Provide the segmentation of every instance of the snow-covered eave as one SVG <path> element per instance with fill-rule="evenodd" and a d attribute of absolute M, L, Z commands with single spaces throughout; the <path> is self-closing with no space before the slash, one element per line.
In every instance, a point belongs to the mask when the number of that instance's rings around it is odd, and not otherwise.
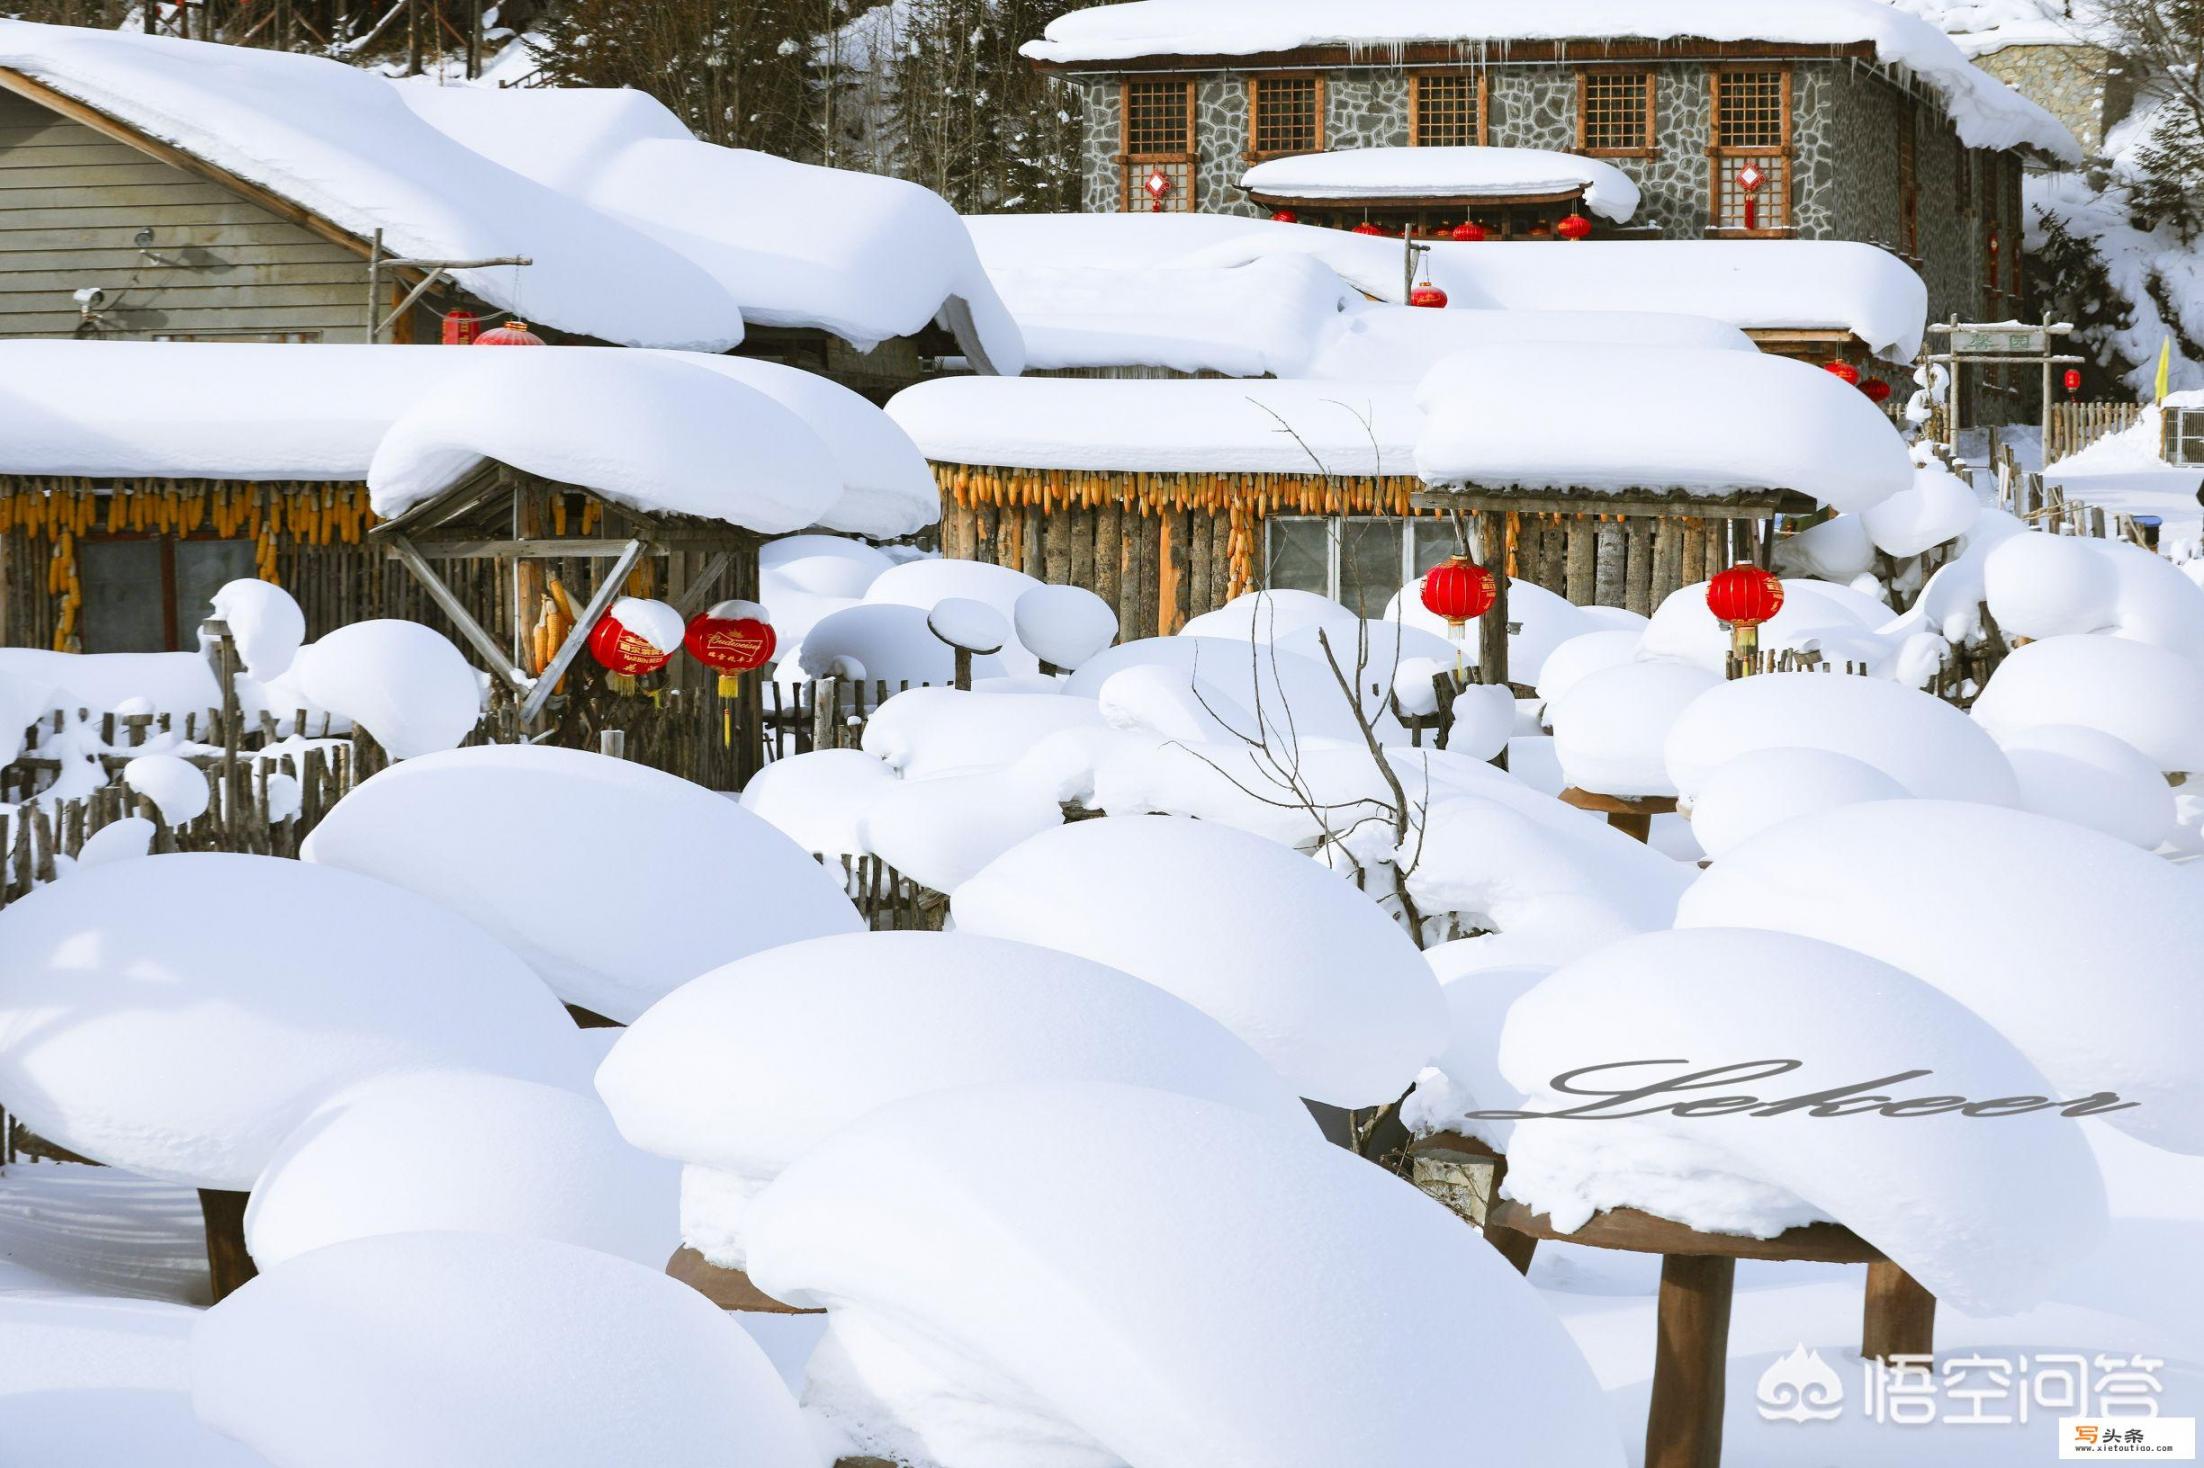
<path fill-rule="evenodd" d="M 1597 498 L 1604 513 L 1665 513 L 1697 508 L 1721 507 L 1790 514 L 1811 513 L 1818 505 L 1812 496 L 1786 486 L 1743 480 L 1717 480 L 1663 483 L 1588 482 L 1567 479 L 1487 482 L 1466 476 L 1427 480 L 1425 493 L 1437 500 L 1491 501 L 1496 507 L 1523 509 L 1527 502 Z"/>

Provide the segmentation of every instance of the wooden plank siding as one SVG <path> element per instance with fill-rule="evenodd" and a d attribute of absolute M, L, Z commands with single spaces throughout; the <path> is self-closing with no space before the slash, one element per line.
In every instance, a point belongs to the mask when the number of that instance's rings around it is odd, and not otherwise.
<path fill-rule="evenodd" d="M 102 286 L 109 296 L 98 336 L 141 340 L 159 336 L 270 336 L 353 343 L 364 339 L 366 265 L 359 255 L 223 188 L 17 96 L 0 93 L 0 338 L 73 336 L 84 324 L 72 292 L 86 286 Z M 149 247 L 135 241 L 143 228 L 154 232 Z M 145 248 L 178 264 L 148 259 Z"/>

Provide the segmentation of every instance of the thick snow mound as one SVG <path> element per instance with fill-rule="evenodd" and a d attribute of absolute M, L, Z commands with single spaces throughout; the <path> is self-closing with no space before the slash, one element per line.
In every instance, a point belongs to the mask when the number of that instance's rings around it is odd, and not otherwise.
<path fill-rule="evenodd" d="M 1353 646 L 1358 617 L 1341 603 L 1316 593 L 1287 588 L 1263 589 L 1243 593 L 1216 609 L 1190 618 L 1175 635 L 1273 643 L 1288 634 L 1319 627 L 1329 633 L 1337 651 Z"/>
<path fill-rule="evenodd" d="M 753 1224 L 750 1271 L 763 1289 L 828 1305 L 829 1331 L 812 1363 L 807 1400 L 870 1451 L 918 1464 L 1262 1464 L 1285 1468 L 1456 1461 L 1461 1453 L 1459 1417 L 1401 1408 L 1402 1402 L 1448 1400 L 1474 1415 L 1521 1412 L 1541 1423 L 1540 1460 L 1581 1468 L 1618 1468 L 1624 1459 L 1598 1387 L 1562 1328 L 1518 1275 L 1444 1208 L 1300 1127 L 1207 1100 L 1121 1085 L 1086 1083 L 978 1087 L 902 1101 L 852 1125 L 793 1165 L 759 1201 Z"/>
<path fill-rule="evenodd" d="M 1666 748 L 1666 764 L 1676 788 L 1689 801 L 1716 770 L 1741 754 L 1766 748 L 1813 748 L 1848 755 L 1887 774 L 1913 796 L 2012 806 L 2018 800 L 2010 768 L 1990 735 L 1960 711 L 1930 695 L 1884 679 L 1823 671 L 1752 675 L 1724 683 L 1703 694 L 1672 724 Z"/>
<path fill-rule="evenodd" d="M 207 775 L 184 758 L 170 754 L 149 754 L 132 759 L 123 769 L 123 781 L 130 791 L 152 802 L 162 822 L 171 826 L 191 821 L 206 812 L 212 798 Z"/>
<path fill-rule="evenodd" d="M 1303 1096 L 1341 1106 L 1373 1105 L 1399 1096 L 1442 1040 L 1443 1014 L 1435 982 L 1414 946 L 1370 898 L 1294 851 L 1256 836 L 1207 823 L 1171 817 L 1112 817 L 1063 825 L 1014 847 L 953 893 L 952 914 L 961 931 L 1038 943 L 1117 967 L 1186 999 L 1249 1043 Z"/>
<path fill-rule="evenodd" d="M 1945 1302 L 1975 1313 L 2005 1314 L 2041 1300 L 2066 1264 L 2087 1254 L 2106 1226 L 2104 1189 L 2082 1127 L 2053 1108 L 2000 1117 L 1957 1115 L 1958 1101 L 2063 1100 L 2024 1055 L 1961 1002 L 1908 974 L 1856 951 L 1784 933 L 1722 928 L 1652 934 L 1612 946 L 1563 968 L 1512 1004 L 1498 1054 L 1504 1076 L 1532 1099 L 1524 1109 L 1551 1113 L 1587 1103 L 1559 1093 L 1552 1079 L 1587 1066 L 1615 1066 L 1576 1078 L 1577 1088 L 1621 1090 L 1723 1067 L 1690 1091 L 1611 1110 L 1636 1112 L 1697 1100 L 1708 1109 L 1682 1118 L 1664 1110 L 1630 1120 L 1519 1120 L 1510 1138 L 1505 1192 L 1572 1230 L 1598 1210 L 1632 1206 L 1708 1230 L 1768 1237 L 1813 1218 L 1834 1218 L 1883 1251 Z M 1840 1087 L 1894 1101 L 1936 1097 L 1942 1103 L 1910 1114 L 1813 1116 L 1804 1107 L 1768 1116 L 1710 1098 L 1748 1096 L 1771 1102 Z M 1903 1068 L 1928 1072 L 1902 1081 L 1884 1079 Z M 1684 1059 L 1632 1064 L 1636 1056 Z"/>
<path fill-rule="evenodd" d="M 1638 490 L 1720 493 L 1752 489 L 1794 489 L 1840 510 L 1864 510 L 1914 486 L 1914 469 L 1905 445 L 1882 412 L 1857 389 L 1808 364 L 1770 355 L 1703 349 L 1612 346 L 1591 354 L 1565 347 L 1467 351 L 1438 363 L 1418 386 L 1416 399 L 1428 417 L 1416 448 L 1415 469 L 1428 483 L 1540 486 L 1583 492 Z M 1541 404 L 1585 399 L 1607 403 L 1614 411 L 1591 416 L 1557 442 L 1540 411 Z M 1725 404 L 1725 431 L 1706 433 L 1705 404 Z"/>
<path fill-rule="evenodd" d="M 1590 614 L 1597 609 L 1578 608 L 1557 594 L 1528 581 L 1517 581 L 1510 583 L 1508 616 L 1522 630 L 1508 634 L 1509 682 L 1535 687 L 1542 676 L 1545 661 L 1560 644 L 1603 626 Z M 1411 583 L 1389 601 L 1382 616 L 1445 638 L 1448 632 L 1445 622 L 1420 604 L 1420 585 Z M 1467 632 L 1459 653 L 1468 666 L 1480 666 L 1480 647 L 1477 633 Z"/>
<path fill-rule="evenodd" d="M 1673 725 L 1696 699 L 1721 682 L 1720 676 L 1688 663 L 1649 660 L 1629 662 L 1591 672 L 1575 681 L 1567 694 L 1549 706 L 1546 715 L 1553 732 L 1554 749 L 1568 783 L 1583 790 L 1619 796 L 1669 796 L 1677 793 L 1664 764 L 1664 743 Z"/>
<path fill-rule="evenodd" d="M 861 833 L 863 817 L 884 789 L 896 784 L 894 774 L 880 759 L 856 749 L 815 750 L 771 762 L 752 778 L 741 794 L 741 805 L 782 832 L 806 852 L 830 855 L 861 855 L 866 849 Z"/>
<path fill-rule="evenodd" d="M 867 589 L 864 600 L 869 604 L 905 605 L 929 611 L 944 599 L 957 598 L 981 603 L 997 613 L 1006 625 L 1014 623 L 1018 598 L 1043 583 L 1011 567 L 955 559 L 924 558 L 905 562 L 881 574 Z M 1035 656 L 1012 639 L 1000 650 L 1001 672 L 1032 673 L 1039 667 Z"/>
<path fill-rule="evenodd" d="M 1320 660 L 1275 645 L 1226 636 L 1188 635 L 1184 631 L 1174 636 L 1133 640 L 1104 650 L 1064 682 L 1065 693 L 1094 699 L 1121 670 L 1153 666 L 1169 676 L 1149 681 L 1148 693 L 1158 695 L 1173 681 L 1193 701 L 1197 690 L 1236 737 L 1265 738 L 1280 751 L 1290 751 L 1307 739 L 1363 739 L 1352 709 L 1330 667 Z M 1405 741 L 1406 732 L 1390 711 L 1389 689 L 1380 684 L 1377 693 L 1364 691 L 1364 700 L 1381 742 Z M 1354 618 L 1347 612 L 1349 639 L 1353 636 Z"/>
<path fill-rule="evenodd" d="M 2204 770 L 2204 667 L 2164 648 L 2115 636 L 2067 635 L 2044 638 L 2016 649 L 1996 668 L 1972 708 L 1973 717 L 2003 743 L 2014 732 L 2046 725 L 2074 725 L 2097 729 L 2134 747 L 2164 773 Z"/>
<path fill-rule="evenodd" d="M 1606 825 L 1601 819 L 1542 798 L 1543 809 L 1526 809 L 1497 788 L 1434 802 L 1419 843 L 1412 838 L 1401 859 L 1414 861 L 1408 887 L 1425 914 L 1455 912 L 1470 923 L 1529 943 L 1558 956 L 1571 956 L 1622 937 L 1669 926 L 1692 869 Z"/>
<path fill-rule="evenodd" d="M 537 353 L 499 353 L 399 417 L 379 444 L 367 476 L 376 513 L 389 519 L 446 488 L 487 460 L 593 490 L 632 508 L 711 518 L 770 535 L 814 524 L 840 496 L 841 473 L 826 445 L 801 415 L 751 387 L 675 356 L 563 350 Z"/>
<path fill-rule="evenodd" d="M 1472 1117 L 1471 1112 L 1522 1109 L 1526 1097 L 1502 1076 L 1498 1067 L 1499 1041 L 1511 1005 L 1554 970 L 1546 963 L 1485 962 L 1490 936 L 1452 941 L 1425 952 L 1440 980 L 1449 1015 L 1450 1039 L 1402 1107 L 1402 1120 L 1416 1136 L 1449 1130 L 1476 1137 L 1505 1153 L 1514 1121 Z"/>
<path fill-rule="evenodd" d="M 1354 309 L 1329 314 L 1303 374 L 1307 378 L 1415 383 L 1440 359 L 1467 348 L 1562 343 L 1601 349 L 1612 343 L 1754 351 L 1758 348 L 1737 328 L 1705 316 L 1636 311 L 1449 308 L 1441 311 L 1380 302 L 1359 302 Z"/>
<path fill-rule="evenodd" d="M 1535 686 L 1538 696 L 1549 706 L 1557 703 L 1575 686 L 1590 675 L 1635 660 L 1643 628 L 1611 628 L 1580 633 L 1558 644 L 1545 660 Z"/>
<path fill-rule="evenodd" d="M 577 1083 L 571 1021 L 522 961 L 471 924 L 410 892 L 356 875 L 283 859 L 194 853 L 90 866 L 0 911 L 0 1097 L 36 1132 L 95 1160 L 189 1186 L 247 1190 L 295 1126 L 342 1086 L 394 1071 L 431 1068 L 479 1069 L 562 1086 Z"/>
<path fill-rule="evenodd" d="M 286 673 L 304 640 L 305 622 L 302 610 L 290 594 L 272 583 L 250 578 L 226 582 L 211 599 L 212 616 L 225 621 L 234 639 L 245 674 L 264 683 Z"/>
<path fill-rule="evenodd" d="M 1908 798 L 1908 793 L 1891 775 L 1852 756 L 1826 749 L 1771 746 L 1746 751 L 1715 767 L 1700 783 L 1688 811 L 1692 832 L 1709 858 L 1717 859 L 1760 832 L 1794 818 L 1852 804 Z"/>
<path fill-rule="evenodd" d="M 1010 621 L 990 605 L 970 598 L 952 596 L 943 598 L 932 606 L 927 615 L 928 630 L 953 649 L 981 655 L 997 653 L 1012 640 Z"/>
<path fill-rule="evenodd" d="M 1051 694 L 999 693 L 940 687 L 913 688 L 890 697 L 868 720 L 862 738 L 862 749 L 911 781 L 985 772 L 1013 765 L 1038 741 L 1059 730 L 1099 725 L 1102 717 L 1093 699 Z"/>
<path fill-rule="evenodd" d="M 598 1071 L 597 1084 L 626 1138 L 649 1151 L 725 1175 L 701 1209 L 692 1188 L 690 1240 L 730 1267 L 739 1267 L 748 1197 L 832 1131 L 890 1101 L 939 1089 L 999 1081 L 1108 1080 L 1199 1096 L 1307 1127 L 1307 1112 L 1275 1072 L 1243 1042 L 1186 1002 L 1120 971 L 1059 951 L 961 933 L 863 933 L 790 945 L 712 971 L 666 996 L 622 1035 Z"/>
<path fill-rule="evenodd" d="M 948 685 L 954 678 L 954 652 L 928 629 L 926 609 L 917 606 L 862 602 L 826 612 L 804 632 L 799 656 L 802 672 L 814 678 L 832 675 L 886 683 L 891 692 L 901 686 Z M 1008 670 L 1000 655 L 983 655 L 973 658 L 974 679 L 1003 675 Z"/>
<path fill-rule="evenodd" d="M 2094 727 L 2043 723 L 2005 733 L 1999 740 L 2018 781 L 2022 808 L 2096 829 L 2148 851 L 2156 849 L 2172 832 L 2178 819 L 2175 799 L 2156 763 L 2125 741 Z"/>
<path fill-rule="evenodd" d="M 2164 557 L 2136 546 L 2108 540 L 2036 533 L 2004 536 L 1987 550 L 1981 565 L 1982 594 L 2005 634 L 2035 639 L 2103 631 L 2164 647 L 2204 665 L 2204 591 Z"/>
<path fill-rule="evenodd" d="M 1528 147 L 1447 146 L 1428 147 L 1376 146 L 1267 159 L 1246 170 L 1239 185 L 1250 193 L 1302 200 L 1441 197 L 1452 198 L 1512 197 L 1582 191 L 1583 207 L 1592 213 L 1618 223 L 1628 222 L 1639 204 L 1640 190 L 1619 168 L 1586 156 Z"/>
<path fill-rule="evenodd" d="M 1067 671 L 1078 667 L 1115 641 L 1119 621 L 1113 609 L 1097 594 L 1078 586 L 1039 585 L 1022 592 L 1014 606 L 1014 623 L 1018 640 L 1042 662 Z"/>
<path fill-rule="evenodd" d="M 949 892 L 1027 838 L 1063 822 L 1061 807 L 1043 782 L 1001 770 L 931 779 L 894 781 L 879 792 L 862 819 L 860 834 L 864 847 L 921 885 L 937 892 Z"/>
<path fill-rule="evenodd" d="M 694 975 L 761 948 L 861 927 L 856 910 L 823 868 L 777 830 L 724 796 L 645 766 L 581 751 L 510 745 L 472 747 L 391 768 L 358 787 L 327 816 L 305 843 L 306 860 L 370 875 L 413 890 L 478 923 L 526 957 L 562 999 L 624 1023 Z"/>
<path fill-rule="evenodd" d="M 374 1235 L 445 1230 L 557 1239 L 660 1268 L 676 1244 L 677 1173 L 673 1167 L 626 1144 L 596 1098 L 561 1088 L 480 1073 L 439 1072 L 399 1075 L 368 1081 L 328 1102 L 287 1137 L 253 1187 L 244 1227 L 254 1261 L 263 1271 L 325 1244 Z"/>
<path fill-rule="evenodd" d="M 373 619 L 342 626 L 300 650 L 288 676 L 314 705 L 369 731 L 393 759 L 404 760 L 456 747 L 472 730 L 481 715 L 482 683 L 462 653 L 445 636 L 422 624 L 394 619 Z"/>
<path fill-rule="evenodd" d="M 776 589 L 788 589 L 827 597 L 858 598 L 895 562 L 874 547 L 856 539 L 824 535 L 794 535 L 767 542 L 759 550 L 760 578 L 769 603 Z"/>
<path fill-rule="evenodd" d="M 1853 643 L 1889 622 L 1894 614 L 1888 606 L 1850 587 L 1829 582 L 1785 578 L 1783 608 L 1759 629 L 1759 644 L 1764 651 L 1818 648 L 1830 644 L 1830 656 L 1838 661 L 1854 654 Z M 1680 587 L 1660 603 L 1644 630 L 1639 656 L 1677 658 L 1720 673 L 1731 648 L 1731 636 L 1707 607 L 1707 582 Z"/>
<path fill-rule="evenodd" d="M 634 1263 L 570 1244 L 500 1235 L 447 1232 L 375 1236 L 315 1250 L 259 1277 L 203 1315 L 191 1339 L 192 1401 L 201 1422 L 250 1446 L 273 1468 L 383 1468 L 396 1463 L 463 1463 L 473 1468 L 593 1468 L 618 1461 L 682 1468 L 814 1468 L 820 1460 L 794 1403 L 767 1357 L 737 1323 L 687 1286 Z"/>
<path fill-rule="evenodd" d="M 1912 485 L 1864 511 L 1861 522 L 1876 548 L 1898 559 L 1908 558 L 1958 537 L 1971 527 L 1983 507 L 1974 490 L 1938 461 L 1915 467 Z"/>
<path fill-rule="evenodd" d="M 2170 1150 L 2204 1154 L 2204 1082 L 2194 1061 L 2204 1044 L 2204 1005 L 2194 981 L 2194 958 L 2204 938 L 2191 875 L 2111 837 L 2026 812 L 1949 801 L 1902 801 L 1849 806 L 1787 823 L 1732 851 L 1697 882 L 1680 903 L 1679 924 L 1690 927 L 1754 924 L 1836 941 L 1904 968 L 1970 1006 L 2006 1036 L 2070 1098 L 2110 1090 L 2138 1106 L 2106 1114 L 2107 1123 Z"/>

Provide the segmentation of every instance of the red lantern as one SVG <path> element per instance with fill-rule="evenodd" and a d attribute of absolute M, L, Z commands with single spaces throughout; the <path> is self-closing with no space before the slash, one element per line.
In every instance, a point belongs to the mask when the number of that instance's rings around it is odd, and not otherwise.
<path fill-rule="evenodd" d="M 1351 232 L 1359 235 L 1384 236 L 1390 232 L 1368 220 L 1354 226 Z"/>
<path fill-rule="evenodd" d="M 484 346 L 546 346 L 544 339 L 530 330 L 525 322 L 516 319 L 481 333 L 473 338 L 472 344 Z"/>
<path fill-rule="evenodd" d="M 2082 384 L 2082 374 L 2077 368 L 2067 368 L 2063 375 L 2063 384 L 2066 391 L 2070 396 L 2078 393 Z"/>
<path fill-rule="evenodd" d="M 441 341 L 443 345 L 467 345 L 475 341 L 480 327 L 479 318 L 473 313 L 464 309 L 455 309 L 443 317 L 441 327 Z"/>
<path fill-rule="evenodd" d="M 776 635 L 761 606 L 739 601 L 718 604 L 689 621 L 683 643 L 690 655 L 720 673 L 718 691 L 721 697 L 733 697 L 743 673 L 753 671 L 770 661 L 777 647 Z"/>
<path fill-rule="evenodd" d="M 631 679 L 657 671 L 670 660 L 671 654 L 631 631 L 607 612 L 590 632 L 588 647 L 594 659 L 613 676 Z"/>
<path fill-rule="evenodd" d="M 1425 278 L 1413 287 L 1408 297 L 1408 304 L 1414 307 L 1443 308 L 1447 306 L 1449 298 L 1445 291 Z"/>
<path fill-rule="evenodd" d="M 1563 240 L 1580 241 L 1589 237 L 1593 229 L 1591 221 L 1580 213 L 1573 212 L 1557 224 L 1556 232 Z"/>
<path fill-rule="evenodd" d="M 1281 209 L 1274 212 L 1270 217 L 1273 222 L 1291 224 L 1299 222 L 1297 213 L 1289 209 Z"/>
<path fill-rule="evenodd" d="M 1707 590 L 1707 605 L 1716 618 L 1731 629 L 1733 641 L 1732 676 L 1751 673 L 1757 646 L 1757 627 L 1777 614 L 1784 602 L 1782 581 L 1760 567 L 1746 563 L 1730 567 L 1710 579 Z"/>
<path fill-rule="evenodd" d="M 1766 176 L 1754 162 L 1748 161 L 1735 176 L 1736 182 L 1745 195 L 1742 204 L 1743 227 L 1747 230 L 1757 229 L 1757 191 L 1764 185 Z"/>
<path fill-rule="evenodd" d="M 1446 621 L 1450 636 L 1459 641 L 1464 623 L 1484 616 L 1496 599 L 1496 582 L 1490 571 L 1457 554 L 1425 574 L 1421 589 L 1421 600 L 1426 610 Z"/>
<path fill-rule="evenodd" d="M 1843 381 L 1856 386 L 1860 384 L 1862 375 L 1857 368 L 1846 362 L 1839 360 L 1833 360 L 1824 364 L 1824 370 Z"/>
<path fill-rule="evenodd" d="M 1143 186 L 1153 201 L 1152 206 L 1153 211 L 1162 212 L 1164 198 L 1173 190 L 1173 184 L 1171 178 L 1162 168 L 1156 168 L 1146 177 Z"/>
<path fill-rule="evenodd" d="M 1467 221 L 1456 226 L 1452 232 L 1452 238 L 1458 242 L 1484 242 L 1488 237 L 1486 230 L 1474 221 Z"/>
<path fill-rule="evenodd" d="M 1893 390 L 1891 384 L 1884 380 L 1878 378 L 1867 380 L 1861 384 L 1861 389 L 1870 400 L 1879 405 L 1885 402 L 1892 396 Z"/>

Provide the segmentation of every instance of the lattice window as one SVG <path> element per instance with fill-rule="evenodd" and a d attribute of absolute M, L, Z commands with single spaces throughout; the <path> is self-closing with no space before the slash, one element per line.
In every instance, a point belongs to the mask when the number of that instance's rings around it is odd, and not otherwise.
<path fill-rule="evenodd" d="M 1717 229 L 1768 232 L 1788 229 L 1791 223 L 1791 101 L 1788 69 L 1720 69 L 1711 73 L 1712 107 L 1712 222 Z"/>
<path fill-rule="evenodd" d="M 1476 146 L 1484 141 L 1484 83 L 1482 74 L 1464 71 L 1423 74 L 1414 77 L 1411 140 L 1414 146 Z"/>
<path fill-rule="evenodd" d="M 2168 408 L 2165 413 L 2164 430 L 2164 453 L 2169 463 L 2189 466 L 2204 465 L 2204 409 L 2188 408 Z"/>
<path fill-rule="evenodd" d="M 1322 81 L 1312 76 L 1254 78 L 1250 83 L 1250 153 L 1256 156 L 1271 157 L 1311 153 L 1322 150 Z"/>
<path fill-rule="evenodd" d="M 1586 153 L 1640 155 L 1652 151 L 1654 82 L 1650 73 L 1591 70 L 1579 74 L 1579 145 Z"/>
<path fill-rule="evenodd" d="M 1186 212 L 1194 208 L 1193 84 L 1189 80 L 1129 80 L 1124 87 L 1123 209 L 1130 211 Z"/>

